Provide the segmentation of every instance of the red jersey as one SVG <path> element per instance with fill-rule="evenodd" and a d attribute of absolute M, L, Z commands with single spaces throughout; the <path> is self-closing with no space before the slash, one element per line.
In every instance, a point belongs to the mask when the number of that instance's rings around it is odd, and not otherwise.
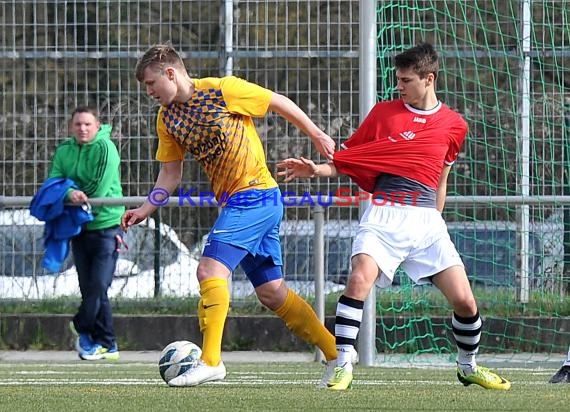
<path fill-rule="evenodd" d="M 347 149 L 334 153 L 333 162 L 338 172 L 347 175 L 365 191 L 373 192 L 377 178 L 383 172 L 411 179 L 436 189 L 444 164 L 450 165 L 454 163 L 467 134 L 468 126 L 463 117 L 442 103 L 432 110 L 426 111 L 416 109 L 406 104 L 401 99 L 377 103 L 356 131 L 343 145 Z"/>

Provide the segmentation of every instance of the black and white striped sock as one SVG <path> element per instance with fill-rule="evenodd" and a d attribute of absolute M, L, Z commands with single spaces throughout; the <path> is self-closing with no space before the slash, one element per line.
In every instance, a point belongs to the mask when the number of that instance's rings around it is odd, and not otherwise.
<path fill-rule="evenodd" d="M 353 352 L 355 348 L 357 336 L 360 328 L 363 314 L 364 301 L 353 299 L 342 295 L 339 299 L 336 311 L 335 334 L 336 343 L 338 354 L 337 365 L 351 364 L 352 360 Z"/>
<path fill-rule="evenodd" d="M 475 357 L 478 351 L 481 336 L 482 322 L 478 312 L 472 317 L 462 317 L 453 312 L 452 321 L 452 328 L 458 349 L 457 361 L 458 365 L 466 375 L 474 372 L 476 368 L 476 362 Z"/>

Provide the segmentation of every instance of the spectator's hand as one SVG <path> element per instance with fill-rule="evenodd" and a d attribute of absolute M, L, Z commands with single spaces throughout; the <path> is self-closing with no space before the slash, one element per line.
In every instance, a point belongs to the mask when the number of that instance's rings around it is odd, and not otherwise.
<path fill-rule="evenodd" d="M 141 210 L 143 208 L 138 208 L 125 211 L 121 219 L 121 226 L 122 230 L 126 233 L 131 226 L 137 224 L 141 222 L 147 218 L 147 214 Z"/>
<path fill-rule="evenodd" d="M 80 190 L 74 190 L 69 194 L 68 198 L 71 203 L 76 204 L 86 203 L 88 201 L 88 197 L 85 193 Z"/>
<path fill-rule="evenodd" d="M 277 164 L 277 169 L 285 169 L 277 173 L 278 176 L 285 176 L 284 182 L 289 182 L 297 178 L 311 178 L 315 176 L 317 172 L 317 166 L 312 160 L 301 157 L 299 159 L 293 158 L 288 158 Z"/>
<path fill-rule="evenodd" d="M 322 155 L 328 160 L 332 160 L 335 150 L 336 145 L 334 141 L 331 137 L 324 133 L 318 137 L 312 138 L 312 141 L 318 151 Z"/>

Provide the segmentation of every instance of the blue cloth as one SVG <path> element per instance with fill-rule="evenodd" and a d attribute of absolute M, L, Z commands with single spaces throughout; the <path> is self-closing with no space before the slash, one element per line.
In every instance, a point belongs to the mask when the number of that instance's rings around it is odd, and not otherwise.
<path fill-rule="evenodd" d="M 68 189 L 79 189 L 73 180 L 64 178 L 54 177 L 46 180 L 33 198 L 30 205 L 30 213 L 39 220 L 45 222 L 44 235 L 44 255 L 41 266 L 50 271 L 58 273 L 69 253 L 69 245 L 70 239 L 80 233 L 83 224 L 93 220 L 93 216 L 89 207 L 65 205 Z"/>
<path fill-rule="evenodd" d="M 232 272 L 239 264 L 255 287 L 276 279 L 282 278 L 282 258 L 279 229 L 283 214 L 283 206 L 279 188 L 251 189 L 236 193 L 229 198 L 213 226 L 210 232 L 202 255 L 221 262 Z"/>

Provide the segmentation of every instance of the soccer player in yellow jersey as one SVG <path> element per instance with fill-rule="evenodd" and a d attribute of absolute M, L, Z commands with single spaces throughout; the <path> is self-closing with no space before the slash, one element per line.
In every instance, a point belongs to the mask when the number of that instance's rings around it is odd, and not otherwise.
<path fill-rule="evenodd" d="M 279 228 L 284 213 L 278 186 L 267 167 L 263 147 L 251 118 L 264 116 L 268 111 L 276 112 L 308 135 L 319 152 L 327 158 L 331 159 L 335 148 L 334 141 L 314 124 L 302 110 L 287 97 L 233 76 L 218 78 L 190 78 L 179 54 L 170 45 L 154 45 L 142 57 L 136 67 L 136 78 L 146 86 L 146 93 L 161 104 L 157 119 L 158 149 L 155 157 L 162 164 L 154 187 L 173 192 L 181 181 L 184 156 L 188 151 L 202 166 L 210 181 L 218 201 L 223 200 L 224 207 L 209 234 L 197 271 L 201 297 L 198 306 L 198 316 L 203 337 L 201 361 L 198 366 L 171 380 L 170 386 L 195 386 L 205 382 L 224 379 L 227 373 L 221 357 L 222 334 L 229 306 L 228 278 L 237 265 L 241 265 L 254 287 L 260 302 L 284 320 L 288 328 L 304 340 L 319 347 L 327 360 L 325 375 L 319 386 L 324 387 L 334 370 L 337 354 L 334 337 L 317 318 L 311 306 L 286 286 L 283 278 Z M 148 217 L 157 208 L 148 200 L 138 208 L 126 211 L 121 220 L 124 231 Z"/>

